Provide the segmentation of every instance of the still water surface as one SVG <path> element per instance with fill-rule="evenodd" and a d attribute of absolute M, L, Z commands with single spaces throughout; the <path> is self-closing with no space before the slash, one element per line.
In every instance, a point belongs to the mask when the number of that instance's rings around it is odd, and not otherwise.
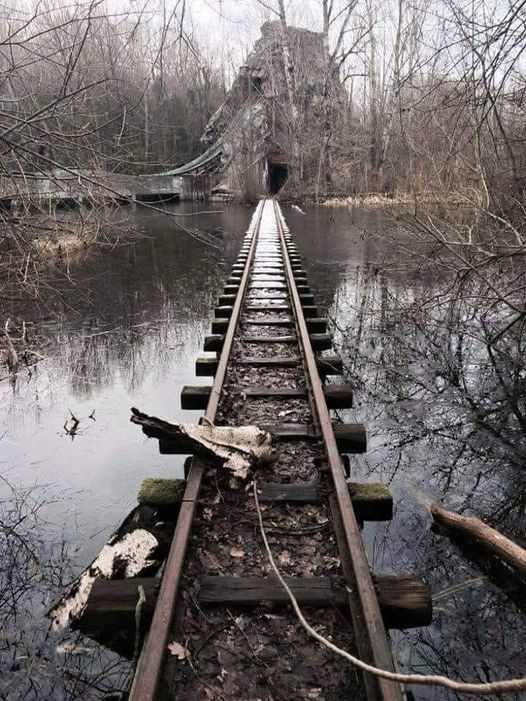
<path fill-rule="evenodd" d="M 62 302 L 48 300 L 49 318 L 39 325 L 45 359 L 34 367 L 31 375 L 22 372 L 14 383 L 0 383 L 1 473 L 14 485 L 37 485 L 47 496 L 42 514 L 47 532 L 63 537 L 74 554 L 74 566 L 82 568 L 95 556 L 110 533 L 132 507 L 143 477 L 181 475 L 183 458 L 158 455 L 155 441 L 147 441 L 129 419 L 131 405 L 166 418 L 195 421 L 200 413 L 181 412 L 179 397 L 183 384 L 207 384 L 210 380 L 194 376 L 194 364 L 210 325 L 211 311 L 250 219 L 250 207 L 213 205 L 215 212 L 186 219 L 201 229 L 224 232 L 217 248 L 208 247 L 178 229 L 163 213 L 136 209 L 118 213 L 145 234 L 129 245 L 94 251 L 71 266 L 76 286 Z M 371 562 L 377 572 L 424 573 L 437 597 L 435 623 L 427 629 L 394 634 L 400 667 L 420 672 L 450 673 L 468 679 L 524 674 L 525 662 L 522 650 L 526 629 L 521 600 L 508 598 L 445 537 L 432 533 L 425 508 L 415 495 L 415 489 L 441 500 L 425 454 L 417 455 L 419 462 L 399 469 L 386 447 L 390 431 L 378 397 L 358 395 L 357 407 L 344 418 L 367 421 L 371 439 L 368 457 L 353 460 L 354 478 L 390 480 L 397 507 L 392 523 L 367 525 L 365 531 Z M 356 328 L 359 309 L 371 288 L 371 270 L 378 293 L 422 295 L 422 285 L 416 270 L 400 274 L 392 241 L 400 225 L 373 212 L 310 208 L 306 217 L 284 205 L 283 211 L 302 253 L 317 304 L 329 312 L 337 327 Z M 414 689 L 415 699 L 456 699 L 442 690 Z M 81 421 L 75 437 L 69 436 L 64 427 L 71 412 Z M 452 505 L 462 497 L 462 482 L 449 486 Z M 176 205 L 170 212 L 179 214 L 191 212 L 191 205 Z M 461 587 L 449 595 L 443 591 L 454 584 Z M 391 234 L 382 244 L 382 231 Z M 380 268 L 388 272 L 374 278 Z"/>

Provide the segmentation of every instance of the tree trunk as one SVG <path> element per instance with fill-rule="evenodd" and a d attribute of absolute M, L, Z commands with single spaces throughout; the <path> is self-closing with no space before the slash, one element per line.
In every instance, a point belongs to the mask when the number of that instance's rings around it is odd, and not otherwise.
<path fill-rule="evenodd" d="M 476 517 L 470 517 L 462 516 L 455 512 L 444 508 L 436 504 L 432 503 L 429 507 L 434 523 L 440 526 L 456 535 L 466 537 L 481 545 L 512 568 L 518 574 L 526 580 L 526 550 L 491 527 Z"/>

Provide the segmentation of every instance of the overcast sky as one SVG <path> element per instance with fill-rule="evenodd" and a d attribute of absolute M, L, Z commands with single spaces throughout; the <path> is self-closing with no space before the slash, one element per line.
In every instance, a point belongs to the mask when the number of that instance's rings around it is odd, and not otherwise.
<path fill-rule="evenodd" d="M 276 17 L 255 0 L 187 0 L 187 6 L 196 37 L 202 49 L 221 53 L 226 58 L 237 64 L 259 35 L 261 24 L 266 20 Z M 288 21 L 292 24 L 314 29 L 317 18 L 316 0 L 304 0 L 300 3 L 294 2 L 287 3 L 289 15 Z M 268 0 L 267 5 L 277 5 L 276 0 Z"/>

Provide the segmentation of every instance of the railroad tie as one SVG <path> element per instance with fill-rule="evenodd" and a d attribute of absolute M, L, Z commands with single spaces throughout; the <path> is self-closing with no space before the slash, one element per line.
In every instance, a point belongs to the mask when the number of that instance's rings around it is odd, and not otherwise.
<path fill-rule="evenodd" d="M 388 629 L 428 625 L 431 615 L 430 589 L 418 575 L 388 576 L 371 572 L 360 533 L 363 521 L 391 519 L 394 503 L 388 487 L 380 483 L 365 484 L 356 480 L 352 455 L 367 451 L 367 430 L 362 423 L 336 422 L 331 410 L 352 410 L 354 389 L 349 383 L 329 384 L 326 377 L 344 375 L 343 359 L 332 351 L 332 339 L 327 319 L 319 314 L 298 249 L 276 201 L 268 198 L 259 202 L 231 273 L 218 300 L 203 351 L 211 354 L 196 359 L 196 376 L 214 378 L 209 385 L 183 387 L 181 394 L 182 409 L 205 411 L 204 420 L 219 426 L 255 425 L 275 436 L 277 452 L 269 461 L 251 466 L 256 475 L 260 513 L 247 483 L 235 482 L 220 463 L 205 462 L 197 453 L 185 461 L 185 492 L 173 509 L 179 515 L 161 580 L 138 573 L 136 579 L 95 582 L 79 627 L 95 637 L 94 629 L 108 626 L 120 633 L 120 639 L 133 637 L 139 584 L 145 593 L 140 626 L 148 630 L 138 662 L 129 701 L 153 701 L 161 689 L 165 698 L 201 698 L 203 688 L 218 689 L 223 675 L 242 698 L 262 697 L 273 693 L 268 680 L 279 672 L 270 659 L 264 664 L 270 675 L 247 673 L 247 642 L 257 635 L 267 642 L 257 650 L 281 649 L 280 655 L 297 661 L 278 673 L 292 676 L 316 654 L 311 687 L 318 688 L 317 673 L 324 669 L 322 696 L 333 698 L 341 678 L 349 695 L 373 701 L 403 701 L 399 684 L 356 673 L 298 631 L 287 594 L 270 569 L 259 529 L 258 513 L 268 529 L 274 556 L 297 600 L 307 613 L 323 608 L 321 619 L 335 642 L 374 665 L 394 672 Z M 162 454 L 191 454 L 192 445 L 184 437 L 158 441 Z M 199 668 L 199 675 L 188 672 L 187 654 Z M 298 690 L 304 682 L 301 674 L 292 682 Z"/>

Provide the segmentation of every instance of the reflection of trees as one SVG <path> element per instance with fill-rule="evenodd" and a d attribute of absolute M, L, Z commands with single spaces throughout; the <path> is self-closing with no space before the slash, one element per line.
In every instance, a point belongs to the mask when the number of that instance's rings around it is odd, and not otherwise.
<path fill-rule="evenodd" d="M 128 387 L 138 388 L 147 373 L 158 373 L 161 379 L 177 357 L 198 345 L 196 339 L 210 315 L 211 299 L 226 277 L 226 262 L 234 257 L 251 211 L 227 208 L 224 214 L 192 218 L 192 226 L 222 228 L 225 233 L 221 252 L 205 247 L 183 233 L 163 215 L 134 209 L 135 222 L 146 234 L 131 245 L 92 250 L 70 267 L 71 282 L 65 286 L 63 274 L 40 291 L 40 298 L 34 308 L 12 303 L 4 315 L 28 320 L 33 335 L 37 328 L 45 361 L 39 364 L 31 377 L 22 372 L 17 378 L 13 398 L 10 387 L 5 387 L 5 411 L 10 414 L 14 437 L 23 436 L 25 441 L 32 440 L 31 428 L 49 407 L 45 398 L 61 391 L 61 384 L 68 383 L 77 398 L 100 394 L 120 377 Z M 0 697 L 45 701 L 57 699 L 101 699 L 105 694 L 121 688 L 129 665 L 115 654 L 76 634 L 61 638 L 50 634 L 43 614 L 73 579 L 72 554 L 67 552 L 62 538 L 55 535 L 44 517 L 57 520 L 61 529 L 64 508 L 54 510 L 38 491 L 12 493 L 6 488 L 8 500 L 0 502 L 0 596 L 1 624 L 0 666 L 10 674 L 0 679 Z M 80 541 L 87 535 L 66 532 L 63 540 Z"/>
<path fill-rule="evenodd" d="M 479 285 L 473 285 L 463 299 L 438 298 L 439 288 L 424 282 L 407 286 L 407 281 L 389 279 L 382 273 L 368 266 L 358 270 L 339 292 L 338 323 L 349 362 L 349 371 L 361 383 L 382 412 L 382 420 L 389 429 L 389 449 L 403 465 L 424 450 L 431 456 L 432 470 L 426 470 L 425 479 L 442 491 L 451 489 L 454 483 L 464 496 L 475 497 L 481 514 L 504 527 L 504 516 L 522 505 L 523 494 L 517 493 L 513 476 L 523 463 L 524 439 L 521 423 L 524 408 L 523 377 L 518 368 L 522 339 L 514 345 L 509 340 L 507 354 L 500 350 L 500 362 L 496 363 L 493 349 L 488 350 L 485 325 L 489 324 L 487 310 L 478 304 L 484 292 Z M 504 513 L 496 512 L 497 501 Z"/>
<path fill-rule="evenodd" d="M 520 537 L 520 520 L 524 505 L 524 486 L 521 479 L 525 452 L 525 413 L 523 337 L 519 331 L 493 341 L 506 319 L 506 311 L 489 294 L 483 280 L 463 280 L 462 289 L 453 286 L 456 271 L 435 264 L 429 249 L 415 250 L 409 260 L 407 248 L 378 243 L 383 258 L 348 268 L 334 297 L 333 315 L 350 376 L 359 389 L 353 415 L 367 421 L 371 449 L 366 460 L 353 460 L 354 477 L 373 475 L 392 482 L 397 508 L 392 522 L 365 529 L 375 571 L 423 572 L 437 597 L 434 624 L 424 629 L 394 634 L 401 666 L 415 671 L 443 673 L 465 680 L 484 680 L 524 675 L 523 645 L 526 623 L 524 593 L 496 575 L 483 555 L 431 532 L 426 511 L 417 500 L 420 491 L 459 510 L 471 509 L 512 537 Z M 415 699 L 455 699 L 460 697 L 447 691 L 415 688 Z M 521 273 L 518 269 L 500 272 L 509 276 L 517 282 Z M 458 589 L 444 591 L 458 583 Z"/>
<path fill-rule="evenodd" d="M 5 312 L 40 324 L 46 353 L 68 373 L 75 393 L 87 395 L 113 381 L 117 370 L 131 387 L 139 386 L 146 373 L 151 371 L 162 372 L 187 345 L 195 346 L 195 337 L 201 333 L 203 320 L 209 317 L 213 295 L 220 287 L 226 275 L 226 262 L 236 254 L 238 238 L 244 229 L 249 212 L 244 209 L 226 208 L 224 213 L 197 216 L 186 220 L 203 229 L 220 227 L 225 233 L 221 251 L 201 245 L 184 233 L 162 212 L 139 210 L 132 215 L 133 223 L 144 231 L 145 238 L 138 238 L 133 244 L 95 250 L 75 263 L 69 271 L 72 283 L 65 287 L 62 274 L 42 291 L 36 310 L 13 305 Z M 42 315 L 51 317 L 47 323 L 41 324 Z"/>
<path fill-rule="evenodd" d="M 3 642 L 0 646 L 0 664 L 3 674 L 0 678 L 0 697 L 36 701 L 61 699 L 90 701 L 104 698 L 105 694 L 120 688 L 124 682 L 128 666 L 126 661 L 76 634 L 69 632 L 59 635 L 51 632 L 44 612 L 62 588 L 71 580 L 70 556 L 61 539 L 53 536 L 41 515 L 49 499 L 42 489 L 15 490 L 3 479 L 0 507 L 0 616 Z"/>

